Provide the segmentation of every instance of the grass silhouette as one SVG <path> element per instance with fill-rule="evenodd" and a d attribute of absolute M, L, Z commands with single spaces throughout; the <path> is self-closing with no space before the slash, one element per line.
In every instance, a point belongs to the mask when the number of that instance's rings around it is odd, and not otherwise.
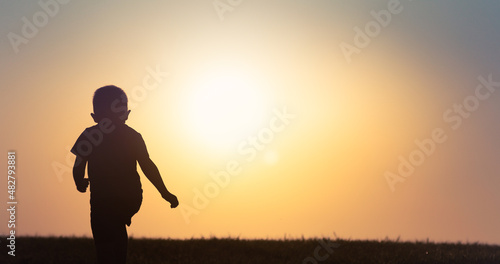
<path fill-rule="evenodd" d="M 304 259 L 314 256 L 315 249 L 320 245 L 318 239 L 249 240 L 233 238 L 220 239 L 216 238 L 179 240 L 163 239 L 140 239 L 130 238 L 127 263 L 133 264 L 172 263 L 201 263 L 205 264 L 218 263 L 257 263 L 261 264 L 270 263 L 303 263 Z M 500 246 L 495 245 L 450 243 L 411 242 L 402 242 L 386 240 L 382 241 L 368 241 L 335 239 L 330 241 L 339 245 L 324 261 L 317 261 L 317 263 L 500 263 Z M 93 240 L 89 238 L 45 237 L 21 237 L 16 239 L 16 257 L 8 256 L 5 251 L 0 257 L 0 263 L 21 263 L 42 264 L 59 263 L 88 264 L 96 262 Z M 328 252 L 321 248 L 320 255 L 325 256 Z"/>

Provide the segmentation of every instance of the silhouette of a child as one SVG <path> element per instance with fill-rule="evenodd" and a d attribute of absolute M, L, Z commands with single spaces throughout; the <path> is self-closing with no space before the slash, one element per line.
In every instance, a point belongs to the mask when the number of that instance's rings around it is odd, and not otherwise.
<path fill-rule="evenodd" d="M 123 90 L 115 86 L 105 86 L 94 91 L 93 104 L 94 111 L 91 115 L 97 125 L 85 129 L 76 142 L 71 151 L 76 157 L 73 172 L 74 180 L 78 191 L 85 193 L 90 181 L 91 226 L 99 263 L 126 263 L 128 238 L 126 226 L 130 226 L 132 216 L 139 211 L 142 201 L 142 188 L 136 165 L 137 161 L 146 176 L 158 190 L 164 199 L 170 203 L 172 208 L 178 207 L 177 197 L 169 192 L 165 186 L 156 166 L 150 158 L 141 135 L 125 124 L 130 112 L 127 106 L 127 96 Z M 88 179 L 84 178 L 86 165 L 88 164 Z"/>

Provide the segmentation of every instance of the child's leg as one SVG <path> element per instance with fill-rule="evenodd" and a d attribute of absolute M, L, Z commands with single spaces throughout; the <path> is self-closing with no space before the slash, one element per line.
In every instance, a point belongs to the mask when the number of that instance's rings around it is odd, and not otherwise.
<path fill-rule="evenodd" d="M 125 224 L 121 223 L 117 227 L 116 234 L 115 249 L 114 249 L 116 253 L 116 259 L 119 261 L 116 263 L 121 263 L 125 264 L 126 263 L 128 244 L 128 236 Z"/>
<path fill-rule="evenodd" d="M 127 233 L 125 225 L 115 218 L 110 216 L 112 214 L 103 214 L 91 213 L 91 224 L 97 255 L 98 263 L 113 264 L 111 263 L 125 264 L 126 262 L 128 239 Z"/>

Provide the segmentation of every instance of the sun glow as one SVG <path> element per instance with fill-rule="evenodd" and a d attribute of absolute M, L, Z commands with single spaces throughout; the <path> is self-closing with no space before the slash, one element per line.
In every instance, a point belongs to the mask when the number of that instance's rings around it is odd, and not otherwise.
<path fill-rule="evenodd" d="M 279 157 L 277 152 L 270 150 L 271 151 L 267 151 L 264 156 L 264 159 L 267 164 L 272 165 L 276 164 L 279 160 Z"/>
<path fill-rule="evenodd" d="M 199 79 L 192 88 L 188 99 L 187 108 L 187 120 L 188 129 L 192 135 L 203 143 L 203 144 L 215 149 L 223 149 L 236 147 L 237 141 L 241 140 L 258 128 L 262 121 L 265 110 L 265 99 L 261 93 L 261 89 L 255 80 L 242 73 L 232 69 L 230 70 L 221 70 L 207 74 L 205 77 Z"/>

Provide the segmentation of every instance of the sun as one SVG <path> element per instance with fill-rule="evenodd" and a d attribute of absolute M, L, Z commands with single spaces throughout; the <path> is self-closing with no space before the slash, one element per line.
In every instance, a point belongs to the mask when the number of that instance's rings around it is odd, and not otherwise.
<path fill-rule="evenodd" d="M 258 82 L 243 71 L 238 71 L 235 69 L 225 69 L 223 70 L 213 71 L 200 78 L 193 87 L 188 98 L 186 120 L 191 134 L 205 145 L 215 149 L 219 149 L 236 148 L 238 142 L 250 135 L 261 125 L 265 111 L 265 98 L 262 93 L 262 87 L 257 84 Z"/>

